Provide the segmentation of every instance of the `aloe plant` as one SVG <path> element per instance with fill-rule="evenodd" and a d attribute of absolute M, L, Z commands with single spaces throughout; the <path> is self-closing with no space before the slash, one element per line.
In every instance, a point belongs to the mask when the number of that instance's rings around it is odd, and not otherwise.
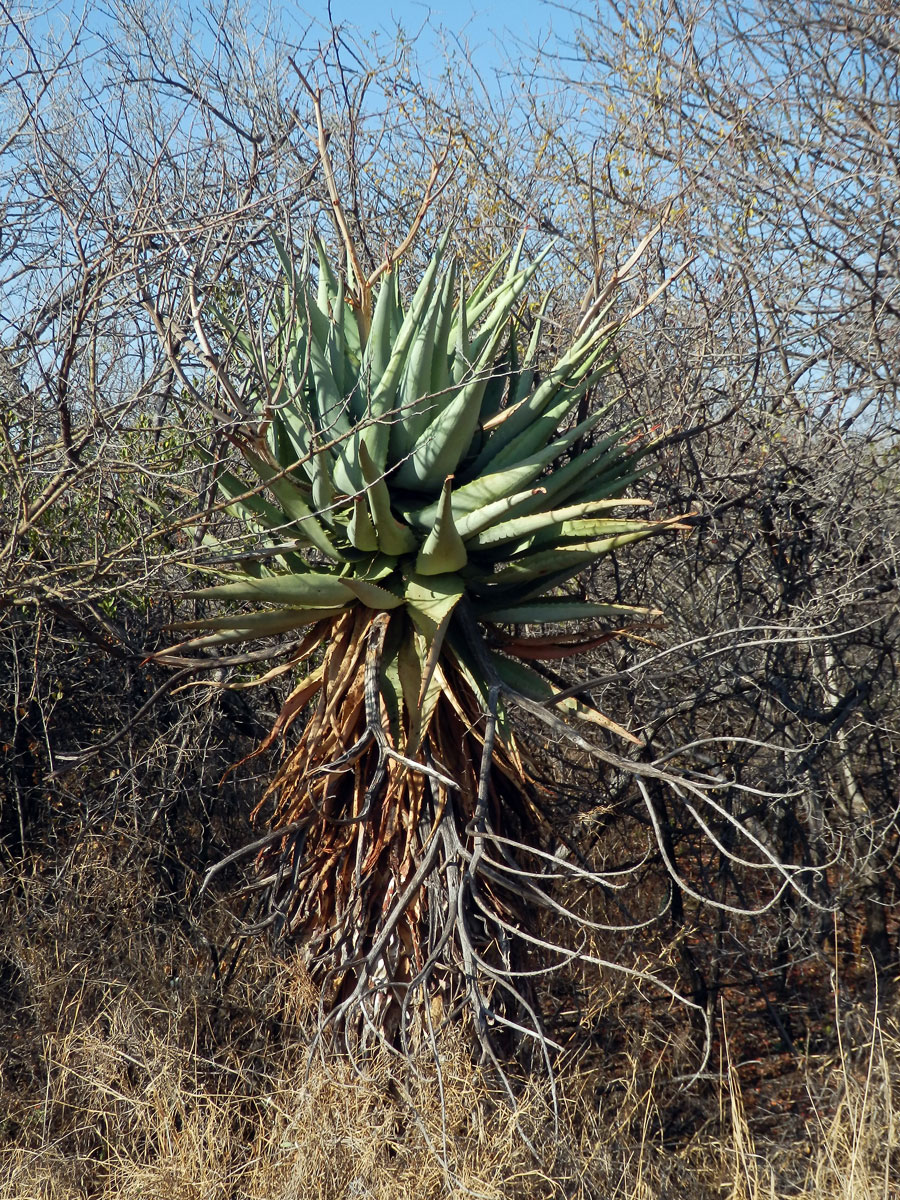
<path fill-rule="evenodd" d="M 525 295 L 541 259 L 522 267 L 519 249 L 470 289 L 447 249 L 449 233 L 442 240 L 409 301 L 402 300 L 397 263 L 383 274 L 374 303 L 362 304 L 316 243 L 316 266 L 295 259 L 275 240 L 282 278 L 265 333 L 221 310 L 214 313 L 231 385 L 253 417 L 229 437 L 243 464 L 215 476 L 225 504 L 251 541 L 196 565 L 218 580 L 187 595 L 222 604 L 222 614 L 182 623 L 180 651 L 293 634 L 296 683 L 265 745 L 298 729 L 268 793 L 274 805 L 258 864 L 269 888 L 271 920 L 304 943 L 314 975 L 329 981 L 337 1001 L 362 1003 L 383 1028 L 409 1003 L 410 989 L 446 980 L 472 956 L 488 954 L 490 912 L 505 926 L 524 901 L 500 867 L 484 868 L 478 848 L 487 830 L 512 842 L 533 840 L 536 817 L 529 791 L 530 757 L 510 723 L 510 696 L 544 703 L 555 695 L 538 663 L 573 653 L 647 610 L 580 598 L 569 583 L 604 556 L 674 525 L 620 514 L 647 448 L 630 427 L 603 430 L 610 406 L 583 403 L 614 363 L 615 322 L 608 303 L 585 323 L 554 362 L 540 358 L 547 302 L 526 322 Z M 634 741 L 634 736 L 585 700 L 570 696 L 554 702 L 554 712 Z M 478 934 L 458 923 L 468 877 L 482 912 Z"/>

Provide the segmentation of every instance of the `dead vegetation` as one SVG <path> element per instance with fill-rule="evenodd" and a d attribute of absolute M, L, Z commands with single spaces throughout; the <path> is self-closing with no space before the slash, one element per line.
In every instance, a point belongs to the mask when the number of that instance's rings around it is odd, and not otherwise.
<path fill-rule="evenodd" d="M 222 895 L 196 909 L 197 870 L 175 885 L 154 840 L 119 818 L 100 831 L 76 825 L 67 836 L 39 837 L 3 876 L 0 946 L 1 1195 L 6 1200 L 98 1200 L 116 1197 L 213 1200 L 354 1197 L 595 1197 L 757 1200 L 795 1196 L 819 1200 L 889 1200 L 897 1179 L 899 1025 L 896 1003 L 874 1005 L 840 982 L 830 1019 L 811 1029 L 807 1047 L 793 1056 L 758 1054 L 765 1015 L 726 1006 L 710 1071 L 690 1083 L 680 1071 L 691 1056 L 692 1032 L 652 999 L 626 992 L 613 974 L 581 978 L 580 1012 L 568 1035 L 573 1048 L 556 1063 L 557 1114 L 544 1073 L 520 1076 L 515 1111 L 473 1056 L 466 1030 L 451 1026 L 440 1035 L 439 1067 L 425 1042 L 409 1064 L 375 1053 L 353 1069 L 343 1056 L 310 1053 L 317 999 L 297 953 L 252 939 L 232 970 L 236 916 Z M 207 810 L 184 799 L 172 818 L 172 848 Z M 211 835 L 221 832 L 222 811 L 213 812 Z"/>

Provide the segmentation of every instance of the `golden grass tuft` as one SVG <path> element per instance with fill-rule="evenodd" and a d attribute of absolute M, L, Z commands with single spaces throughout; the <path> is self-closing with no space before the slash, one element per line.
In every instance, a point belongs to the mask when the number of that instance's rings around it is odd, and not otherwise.
<path fill-rule="evenodd" d="M 885 1004 L 879 1018 L 848 999 L 836 1007 L 834 1050 L 793 1064 L 790 1110 L 783 1120 L 759 1121 L 760 1099 L 747 1088 L 752 1074 L 722 1042 L 719 1081 L 690 1086 L 671 1079 L 684 1052 L 663 1043 L 664 1026 L 622 1036 L 615 1056 L 606 1045 L 560 1065 L 557 1122 L 545 1076 L 520 1079 L 520 1108 L 514 1113 L 474 1057 L 463 1029 L 450 1029 L 440 1036 L 440 1075 L 426 1044 L 410 1068 L 384 1053 L 371 1055 L 354 1071 L 345 1057 L 309 1054 L 317 997 L 297 955 L 275 954 L 260 940 L 250 942 L 227 988 L 213 975 L 203 939 L 222 945 L 231 914 L 210 904 L 190 923 L 178 905 L 163 906 L 149 845 L 113 832 L 73 840 L 64 860 L 33 858 L 5 875 L 0 892 L 0 1198 L 14 1200 L 413 1200 L 476 1196 L 491 1200 L 576 1197 L 580 1200 L 713 1200 L 892 1200 L 900 1193 L 899 1112 L 900 1010 Z M 621 980 L 597 980 L 591 1019 L 602 1025 L 623 1002 Z M 691 1103 L 694 1130 L 677 1139 L 665 1132 L 672 1104 Z"/>

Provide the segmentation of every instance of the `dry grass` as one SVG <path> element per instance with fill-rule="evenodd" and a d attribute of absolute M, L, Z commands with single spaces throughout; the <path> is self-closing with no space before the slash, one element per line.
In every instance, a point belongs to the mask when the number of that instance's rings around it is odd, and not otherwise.
<path fill-rule="evenodd" d="M 860 1012 L 838 1015 L 839 1054 L 805 1062 L 801 1071 L 809 1110 L 800 1129 L 785 1119 L 782 1140 L 757 1138 L 748 1119 L 737 1066 L 725 1055 L 718 1137 L 694 1146 L 690 1152 L 699 1173 L 716 1179 L 726 1200 L 775 1200 L 788 1195 L 810 1200 L 894 1200 L 900 1193 L 900 1130 L 896 1109 L 900 1079 L 897 1068 L 900 1043 L 895 1020 L 890 1022 L 891 1033 L 880 1019 L 869 1021 Z M 843 1046 L 839 1026 L 858 1027 L 859 1041 L 850 1049 Z"/>
<path fill-rule="evenodd" d="M 877 1021 L 849 1001 L 836 1014 L 834 1052 L 793 1064 L 793 1108 L 775 1122 L 758 1120 L 759 1099 L 746 1091 L 747 1070 L 722 1047 L 719 1084 L 693 1085 L 694 1133 L 672 1141 L 664 1108 L 684 1101 L 685 1089 L 665 1076 L 678 1054 L 659 1044 L 650 1070 L 639 1038 L 624 1041 L 614 1063 L 602 1049 L 567 1065 L 560 1071 L 558 1121 L 543 1077 L 523 1081 L 520 1109 L 513 1114 L 475 1062 L 460 1031 L 443 1036 L 440 1078 L 428 1053 L 413 1072 L 383 1057 L 368 1060 L 357 1075 L 342 1058 L 308 1060 L 316 996 L 298 960 L 252 943 L 227 988 L 212 974 L 202 938 L 223 943 L 228 912 L 210 907 L 190 922 L 178 904 L 163 905 L 150 847 L 111 832 L 75 839 L 62 856 L 20 862 L 2 885 L 3 924 L 0 939 L 0 1196 L 7 1200 L 303 1200 L 307 1198 L 572 1197 L 644 1200 L 669 1198 L 757 1200 L 796 1196 L 809 1200 L 890 1200 L 900 1194 L 897 1062 L 900 1046 L 896 1011 L 885 1010 Z M 593 997 L 597 1014 L 617 1002 L 610 982 L 607 997 Z"/>

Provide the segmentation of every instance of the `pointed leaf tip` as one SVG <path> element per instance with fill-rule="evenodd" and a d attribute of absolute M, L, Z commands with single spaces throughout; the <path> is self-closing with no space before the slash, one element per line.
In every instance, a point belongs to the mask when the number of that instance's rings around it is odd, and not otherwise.
<path fill-rule="evenodd" d="M 432 528 L 418 555 L 416 569 L 420 575 L 435 575 L 460 570 L 468 561 L 467 551 L 454 522 L 451 498 L 453 475 L 448 475 L 444 483 L 436 517 Z"/>
<path fill-rule="evenodd" d="M 417 543 L 415 536 L 407 526 L 397 521 L 391 510 L 391 498 L 387 484 L 382 474 L 378 472 L 365 444 L 361 442 L 359 446 L 359 463 L 367 487 L 366 494 L 380 549 L 386 554 L 395 557 L 411 553 L 416 549 Z"/>

